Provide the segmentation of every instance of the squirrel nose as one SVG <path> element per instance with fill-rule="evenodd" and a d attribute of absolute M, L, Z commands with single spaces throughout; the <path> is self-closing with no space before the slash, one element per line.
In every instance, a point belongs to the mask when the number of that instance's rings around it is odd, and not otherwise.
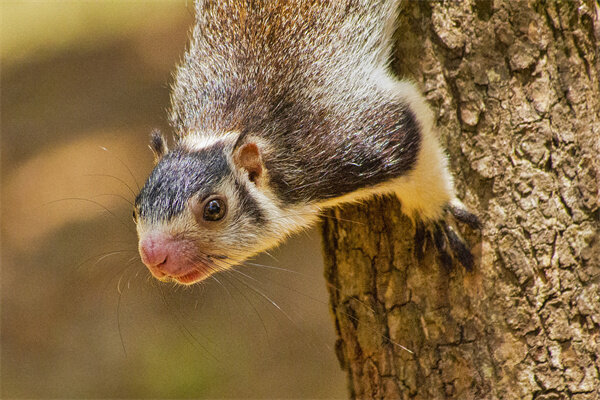
<path fill-rule="evenodd" d="M 143 239 L 140 243 L 139 249 L 142 262 L 150 269 L 154 270 L 164 264 L 165 264 L 168 256 L 168 239 L 162 235 L 152 235 Z"/>
<path fill-rule="evenodd" d="M 139 247 L 139 251 L 142 261 L 155 278 L 176 277 L 190 272 L 196 269 L 191 262 L 187 255 L 190 254 L 190 244 L 175 238 L 171 235 L 167 233 L 154 231 L 146 234 L 140 238 Z"/>

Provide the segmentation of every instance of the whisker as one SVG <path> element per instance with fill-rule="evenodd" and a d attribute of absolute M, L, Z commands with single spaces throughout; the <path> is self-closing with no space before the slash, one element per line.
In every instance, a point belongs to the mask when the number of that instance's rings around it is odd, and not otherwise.
<path fill-rule="evenodd" d="M 118 275 L 120 280 L 122 276 L 130 270 L 135 265 L 130 262 L 129 262 L 125 264 L 125 268 L 122 268 L 118 270 L 113 274 L 112 274 L 103 287 L 103 292 L 107 292 L 111 286 L 111 284 Z"/>
<path fill-rule="evenodd" d="M 279 260 L 269 252 L 265 250 L 261 253 L 263 253 L 272 259 L 276 262 L 279 262 Z"/>
<path fill-rule="evenodd" d="M 200 259 L 196 261 L 201 262 L 203 267 L 210 269 L 213 273 L 209 276 L 216 281 L 224 288 L 231 298 L 235 298 L 234 297 L 224 284 L 219 281 L 215 276 L 215 273 L 225 271 L 217 266 L 217 268 L 213 267 L 210 260 Z M 267 331 L 266 325 L 260 314 L 254 305 L 250 300 L 238 287 L 234 285 L 230 282 L 231 285 L 244 297 L 247 302 L 252 308 L 260 320 L 266 335 L 269 339 L 268 329 Z M 200 266 L 194 265 L 194 268 L 202 272 L 202 268 Z M 199 252 L 203 255 L 211 259 L 211 256 L 203 252 Z M 230 321 L 231 319 L 231 313 L 230 315 Z"/>
<path fill-rule="evenodd" d="M 268 269 L 273 269 L 293 273 L 309 278 L 311 277 L 300 272 L 272 266 L 268 266 L 260 264 L 246 262 L 241 265 L 246 265 L 262 267 Z M 279 286 L 295 292 L 322 304 L 329 304 L 311 296 L 265 277 L 268 280 Z M 380 333 L 373 329 L 370 329 L 380 335 L 392 344 L 414 355 L 414 352 L 402 345 L 397 343 L 387 336 Z M 376 315 L 376 311 L 363 301 L 353 296 L 348 296 L 353 300 L 355 300 L 374 315 Z M 341 294 L 347 296 L 343 291 L 332 284 L 326 281 L 327 286 Z M 358 318 L 353 316 L 350 314 L 340 310 L 339 312 L 353 320 L 359 322 Z M 231 269 L 255 281 L 257 280 L 244 274 L 240 271 L 233 268 Z"/>
<path fill-rule="evenodd" d="M 126 182 L 120 178 L 117 177 L 112 175 L 106 174 L 86 174 L 83 176 L 90 177 L 108 177 L 116 180 L 126 186 L 126 187 L 134 197 L 135 199 L 136 195 L 136 194 Z"/>
<path fill-rule="evenodd" d="M 270 270 L 280 271 L 298 275 L 308 279 L 312 279 L 312 277 L 307 274 L 297 271 L 280 267 L 266 265 L 248 261 L 244 261 L 240 263 L 233 263 L 226 260 L 218 260 L 227 266 L 232 268 L 236 266 L 245 266 L 258 267 Z M 360 303 L 364 308 L 368 310 L 373 314 L 377 313 L 375 310 L 364 302 L 354 296 L 349 296 L 351 298 Z M 345 296 L 349 295 L 343 291 L 343 290 L 328 282 L 325 282 L 326 286 L 327 286 L 341 294 Z M 200 251 L 204 255 L 211 257 L 211 255 Z M 237 272 L 241 273 L 238 269 Z"/>
<path fill-rule="evenodd" d="M 227 299 L 228 308 L 227 306 L 229 322 L 229 331 L 232 332 L 233 330 L 233 322 L 230 298 L 234 303 L 234 307 L 238 309 L 239 309 L 240 302 L 236 298 L 227 287 L 224 283 L 222 283 L 218 280 L 214 274 L 210 276 L 212 277 L 211 278 L 217 281 L 226 292 L 227 292 L 229 296 Z"/>
<path fill-rule="evenodd" d="M 120 287 L 122 279 L 126 270 L 124 270 L 117 284 L 118 297 L 117 306 L 117 326 L 121 344 L 125 356 L 127 359 L 127 353 L 125 345 L 121 327 L 120 312 L 121 303 L 122 295 L 122 291 Z"/>
<path fill-rule="evenodd" d="M 266 265 L 248 261 L 244 261 L 238 264 L 231 263 L 221 260 L 223 262 L 230 267 L 234 267 L 240 265 L 244 266 L 257 267 L 273 270 L 285 272 L 298 275 L 306 278 L 310 280 L 312 277 L 308 275 L 298 271 L 293 270 L 280 267 Z M 343 290 L 328 282 L 325 282 L 326 286 L 327 286 L 341 294 L 345 296 L 349 295 L 343 291 Z M 368 310 L 375 314 L 376 312 L 375 310 L 359 299 L 353 296 L 349 296 L 355 300 L 361 304 Z"/>
<path fill-rule="evenodd" d="M 232 277 L 264 299 L 270 304 L 274 307 L 285 316 L 288 321 L 291 322 L 298 332 L 303 333 L 303 331 L 289 314 L 271 298 L 256 287 L 235 276 L 236 275 L 231 275 Z M 260 283 L 258 280 L 233 268 L 227 271 L 229 271 L 237 273 L 247 278 Z M 315 343 L 308 341 L 314 348 L 318 349 Z"/>
<path fill-rule="evenodd" d="M 106 254 L 100 257 L 94 264 L 94 266 L 98 265 L 101 261 L 107 258 L 117 254 L 128 253 L 135 252 L 132 250 L 117 250 L 119 251 L 114 251 Z"/>
<path fill-rule="evenodd" d="M 133 250 L 116 250 L 118 251 L 103 252 L 92 256 L 87 258 L 75 266 L 74 270 L 77 271 L 84 265 L 91 260 L 97 257 L 105 258 L 112 255 L 124 253 L 129 252 L 133 252 Z M 99 260 L 93 265 L 96 265 L 100 260 Z"/>
<path fill-rule="evenodd" d="M 328 305 L 329 303 L 318 299 L 314 297 L 292 288 L 265 277 L 265 279 L 279 286 L 290 290 L 321 304 Z M 382 334 L 376 330 L 372 328 L 366 328 L 375 333 L 376 333 L 394 345 L 414 355 L 414 352 L 402 345 L 393 341 L 393 340 L 386 335 Z M 364 302 L 353 296 L 351 296 L 350 299 L 357 301 L 374 315 L 375 315 L 375 310 L 364 303 Z M 353 321 L 360 322 L 358 318 L 350 314 L 340 310 L 337 310 L 342 314 L 353 320 Z"/>
<path fill-rule="evenodd" d="M 139 257 L 136 253 L 136 255 L 132 257 L 128 260 L 128 264 L 136 260 L 137 259 L 139 259 Z M 137 254 L 137 251 L 136 252 Z"/>
<path fill-rule="evenodd" d="M 234 279 L 264 299 L 287 318 L 300 333 L 302 330 L 293 319 L 277 302 L 267 295 L 257 287 L 243 280 L 238 276 L 233 273 L 240 275 L 259 284 L 263 284 L 259 280 L 233 267 L 236 266 L 254 266 L 272 270 L 288 272 L 309 278 L 309 276 L 300 272 L 279 267 L 265 265 L 246 261 L 240 264 L 235 264 L 211 254 L 200 251 L 201 257 L 196 261 L 202 263 L 202 266 L 196 266 L 197 270 L 202 270 L 202 267 L 208 268 L 214 272 L 225 272 Z M 230 282 L 230 283 L 245 299 L 252 308 L 258 317 L 268 338 L 269 334 L 264 320 L 256 308 L 253 302 L 241 291 L 239 287 Z M 294 289 L 268 278 L 264 278 L 279 286 L 297 293 L 316 302 L 323 304 L 328 304 L 328 303 Z M 371 331 L 379 335 L 393 345 L 414 355 L 414 352 L 406 347 L 392 340 L 389 336 L 382 334 L 375 329 L 366 327 Z M 375 316 L 375 310 L 364 302 L 354 296 L 350 296 L 351 299 L 356 301 Z M 224 269 L 213 265 L 210 259 L 217 258 L 217 261 L 229 267 Z M 340 310 L 337 311 L 356 322 L 360 322 L 359 318 Z M 327 286 L 336 291 L 345 295 L 343 291 L 327 281 Z M 233 299 L 234 297 L 225 286 L 213 275 L 211 275 L 228 293 Z"/>
<path fill-rule="evenodd" d="M 362 222 L 344 218 L 339 217 L 335 216 L 327 215 L 320 213 L 319 212 L 318 216 L 324 218 L 334 219 L 339 221 L 352 223 L 365 226 L 366 224 Z"/>
<path fill-rule="evenodd" d="M 297 271 L 289 269 L 261 264 L 256 263 L 247 261 L 245 261 L 240 265 L 255 267 L 259 267 L 261 268 L 282 271 L 298 275 L 304 277 L 308 279 L 312 279 L 312 277 L 307 274 Z M 348 296 L 348 294 L 343 292 L 343 290 L 328 282 L 325 282 L 326 286 L 327 286 L 334 290 L 343 295 Z M 370 311 L 374 314 L 375 310 L 359 299 L 358 299 L 353 296 L 349 296 L 354 299 L 363 305 L 366 309 Z"/>
<path fill-rule="evenodd" d="M 246 294 L 238 287 L 231 282 L 229 283 L 235 288 L 251 307 L 259 319 L 260 321 L 268 341 L 270 342 L 270 336 L 265 322 L 260 313 L 254 304 Z"/>
<path fill-rule="evenodd" d="M 100 146 L 100 148 L 108 153 L 109 153 L 114 157 L 126 168 L 133 179 L 138 189 L 139 192 L 141 189 L 134 175 L 129 167 L 122 159 L 112 152 L 105 147 L 104 146 Z"/>
<path fill-rule="evenodd" d="M 185 337 L 192 340 L 192 344 L 196 344 L 207 354 L 215 361 L 220 362 L 220 360 L 202 344 L 184 323 L 179 313 L 174 310 L 169 303 L 165 295 L 161 286 L 158 285 L 156 286 L 161 293 L 163 302 L 167 308 L 170 314 L 171 314 L 175 317 L 178 326 Z M 201 335 L 204 339 L 211 343 L 213 342 L 203 335 Z"/>
<path fill-rule="evenodd" d="M 73 197 L 58 199 L 44 203 L 44 206 L 46 206 L 64 201 L 75 201 L 73 200 L 79 201 L 88 202 L 96 205 L 100 207 L 116 219 L 120 223 L 131 233 L 135 233 L 131 228 L 122 221 L 118 216 L 105 206 L 101 203 L 90 199 Z"/>
<path fill-rule="evenodd" d="M 134 205 L 132 201 L 123 196 L 118 194 L 106 193 L 107 194 L 102 194 L 96 195 L 91 197 L 92 199 L 101 197 L 110 196 L 117 197 L 123 200 L 133 207 Z"/>
<path fill-rule="evenodd" d="M 322 212 L 310 213 L 312 212 L 306 212 L 304 213 L 287 213 L 288 215 L 281 216 L 272 218 L 273 220 L 289 218 L 289 216 L 311 216 L 315 215 L 319 217 L 324 218 L 334 219 L 340 221 L 354 223 L 360 225 L 366 225 L 366 224 L 359 221 L 341 218 L 336 216 L 327 215 Z"/>

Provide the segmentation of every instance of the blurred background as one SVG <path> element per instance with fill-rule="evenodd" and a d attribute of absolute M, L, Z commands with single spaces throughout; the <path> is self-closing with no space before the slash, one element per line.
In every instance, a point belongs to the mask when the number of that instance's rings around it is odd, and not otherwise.
<path fill-rule="evenodd" d="M 150 129 L 159 128 L 171 136 L 166 121 L 170 75 L 183 52 L 192 18 L 192 1 L 4 1 L 0 2 L 1 30 L 0 109 L 1 133 L 1 345 L 0 394 L 2 398 L 344 398 L 346 379 L 335 358 L 332 321 L 328 309 L 318 231 L 300 235 L 255 262 L 280 269 L 255 266 L 241 270 L 244 274 L 222 274 L 203 284 L 183 288 L 154 281 L 139 260 L 130 202 L 152 167 L 152 157 L 147 145 Z"/>

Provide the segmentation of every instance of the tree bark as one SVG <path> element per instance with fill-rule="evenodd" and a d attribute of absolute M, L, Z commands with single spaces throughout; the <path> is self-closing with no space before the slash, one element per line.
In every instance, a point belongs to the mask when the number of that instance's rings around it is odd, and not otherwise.
<path fill-rule="evenodd" d="M 599 36 L 598 3 L 583 0 L 547 1 L 496 0 L 453 2 L 405 1 L 400 12 L 393 67 L 399 75 L 417 81 L 437 114 L 437 127 L 449 154 L 459 196 L 484 221 L 481 233 L 461 228 L 477 259 L 474 273 L 457 266 L 449 271 L 438 265 L 435 247 L 428 243 L 424 261 L 414 257 L 414 227 L 394 198 L 376 199 L 368 204 L 332 210 L 322 224 L 326 276 L 337 335 L 336 350 L 342 367 L 348 374 L 350 395 L 354 398 L 479 399 L 600 399 L 600 129 Z"/>

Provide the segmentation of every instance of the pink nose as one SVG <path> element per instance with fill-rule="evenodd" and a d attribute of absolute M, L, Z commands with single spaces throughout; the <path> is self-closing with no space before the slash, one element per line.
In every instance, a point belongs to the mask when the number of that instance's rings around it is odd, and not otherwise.
<path fill-rule="evenodd" d="M 157 267 L 166 262 L 168 255 L 168 239 L 162 235 L 153 235 L 145 238 L 141 241 L 139 247 L 141 258 L 143 263 L 150 268 Z"/>
<path fill-rule="evenodd" d="M 139 250 L 142 261 L 156 278 L 172 277 L 176 279 L 189 274 L 192 272 L 199 272 L 196 263 L 192 262 L 194 253 L 193 248 L 193 243 L 183 240 L 174 238 L 169 234 L 158 231 L 153 231 L 142 236 L 139 245 Z"/>
<path fill-rule="evenodd" d="M 206 265 L 198 256 L 198 251 L 195 242 L 185 239 L 174 237 L 170 234 L 156 230 L 140 234 L 139 251 L 142 262 L 145 264 L 154 277 L 160 279 L 169 278 L 183 284 L 192 284 L 206 278 L 215 270 Z"/>
<path fill-rule="evenodd" d="M 181 257 L 182 249 L 182 245 L 165 233 L 151 233 L 140 241 L 139 248 L 141 259 L 153 275 L 158 278 L 162 278 L 166 276 L 173 276 L 179 274 L 182 266 L 182 261 Z"/>

